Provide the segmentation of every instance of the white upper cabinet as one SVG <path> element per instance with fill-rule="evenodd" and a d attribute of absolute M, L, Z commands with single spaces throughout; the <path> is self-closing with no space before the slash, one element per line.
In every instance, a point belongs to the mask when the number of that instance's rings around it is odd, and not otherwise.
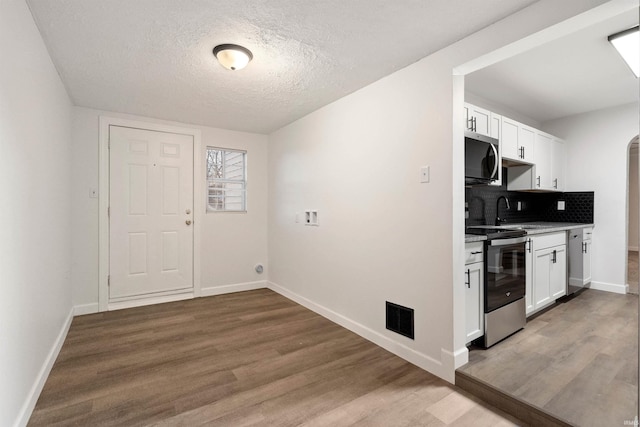
<path fill-rule="evenodd" d="M 536 132 L 535 137 L 535 162 L 534 189 L 543 190 L 552 190 L 552 147 L 553 141 L 551 136 L 541 132 Z"/>
<path fill-rule="evenodd" d="M 554 138 L 552 145 L 552 185 L 555 191 L 564 191 L 565 187 L 565 148 L 564 143 L 561 139 Z"/>
<path fill-rule="evenodd" d="M 498 115 L 494 113 L 490 113 L 490 136 L 496 139 L 501 140 L 502 126 L 502 116 Z"/>
<path fill-rule="evenodd" d="M 504 158 L 522 163 L 533 163 L 534 159 L 534 152 L 535 130 L 514 120 L 502 116 L 502 138 L 501 142 L 503 159 Z"/>
<path fill-rule="evenodd" d="M 564 191 L 564 145 L 562 141 L 550 135 L 540 131 L 535 131 L 534 137 L 535 145 L 534 149 L 535 155 L 533 166 L 526 165 L 510 167 L 509 172 L 509 176 L 508 189 L 516 191 Z"/>
<path fill-rule="evenodd" d="M 519 148 L 521 151 L 521 155 L 520 159 L 525 162 L 531 163 L 534 162 L 535 156 L 534 157 L 535 149 L 535 129 L 532 128 L 525 125 L 519 124 Z"/>
<path fill-rule="evenodd" d="M 518 153 L 519 153 L 518 148 L 519 147 L 518 140 L 518 123 L 507 118 L 503 116 L 502 121 L 502 137 L 501 142 L 502 156 L 503 158 L 520 160 Z"/>
<path fill-rule="evenodd" d="M 491 111 L 465 103 L 466 129 L 473 132 L 488 136 L 492 136 L 491 127 L 492 122 L 491 117 Z"/>
<path fill-rule="evenodd" d="M 564 191 L 564 162 L 565 158 L 563 141 L 550 135 L 540 132 L 536 132 L 536 144 L 535 149 L 536 157 L 535 161 L 536 169 L 535 182 L 534 184 L 536 189 L 554 191 Z"/>

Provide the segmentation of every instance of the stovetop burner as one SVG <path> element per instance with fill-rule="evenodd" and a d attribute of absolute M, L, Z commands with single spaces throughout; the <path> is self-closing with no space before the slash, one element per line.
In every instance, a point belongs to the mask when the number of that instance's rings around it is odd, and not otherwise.
<path fill-rule="evenodd" d="M 522 229 L 517 229 L 499 228 L 496 226 L 472 226 L 474 227 L 469 227 L 465 230 L 466 234 L 482 235 L 486 236 L 488 240 L 506 238 L 521 237 L 526 235 L 526 231 Z"/>

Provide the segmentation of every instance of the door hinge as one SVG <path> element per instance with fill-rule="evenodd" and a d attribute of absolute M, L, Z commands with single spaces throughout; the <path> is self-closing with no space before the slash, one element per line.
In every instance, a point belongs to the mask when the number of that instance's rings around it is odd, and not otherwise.
<path fill-rule="evenodd" d="M 107 283 L 110 288 L 110 275 L 108 275 L 107 279 Z"/>

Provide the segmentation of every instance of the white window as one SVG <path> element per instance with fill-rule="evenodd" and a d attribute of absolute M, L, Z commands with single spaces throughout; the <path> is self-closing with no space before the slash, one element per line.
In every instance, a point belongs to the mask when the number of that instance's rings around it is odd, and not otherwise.
<path fill-rule="evenodd" d="M 207 147 L 206 165 L 207 179 L 207 212 L 241 212 L 246 211 L 246 152 L 235 150 L 210 147 Z"/>

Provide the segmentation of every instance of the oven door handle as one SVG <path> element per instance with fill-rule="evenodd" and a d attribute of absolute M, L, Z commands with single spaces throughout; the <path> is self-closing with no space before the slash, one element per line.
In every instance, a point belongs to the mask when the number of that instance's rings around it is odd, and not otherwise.
<path fill-rule="evenodd" d="M 524 243 L 528 240 L 526 236 L 524 237 L 507 238 L 503 239 L 495 239 L 488 241 L 488 245 L 491 246 L 503 246 L 515 244 Z"/>

